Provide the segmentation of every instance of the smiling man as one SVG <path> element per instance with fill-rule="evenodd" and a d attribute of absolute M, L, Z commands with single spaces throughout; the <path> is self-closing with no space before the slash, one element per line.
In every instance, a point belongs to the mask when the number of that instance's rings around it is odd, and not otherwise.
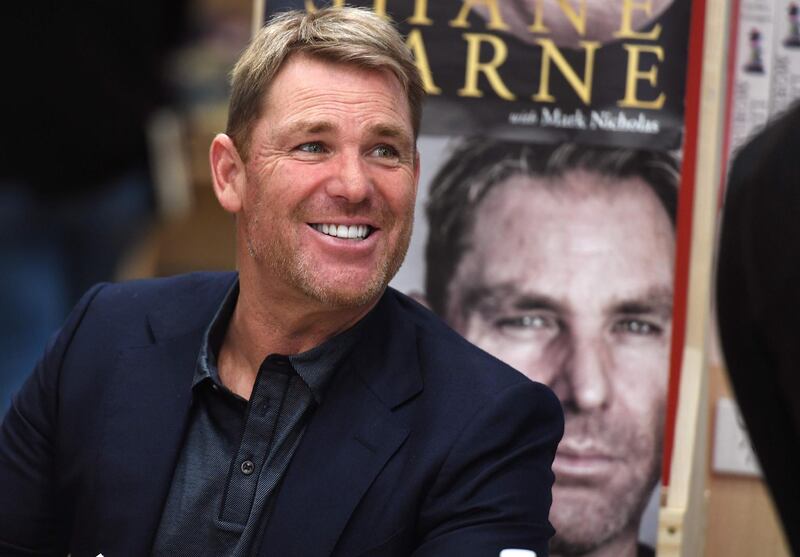
<path fill-rule="evenodd" d="M 335 8 L 310 15 L 293 12 L 275 17 L 255 38 L 234 69 L 228 130 L 215 138 L 209 151 L 214 189 L 222 207 L 235 216 L 239 273 L 193 275 L 96 287 L 84 296 L 13 403 L 0 430 L 0 553 L 40 555 L 278 556 L 497 555 L 505 548 L 522 548 L 541 557 L 548 554 L 553 457 L 563 430 L 563 415 L 554 393 L 466 342 L 421 306 L 386 286 L 406 255 L 420 167 L 416 145 L 423 89 L 410 54 L 391 25 L 368 11 Z"/>
<path fill-rule="evenodd" d="M 550 385 L 561 400 L 566 418 L 565 433 L 553 466 L 556 479 L 551 520 L 557 531 L 551 551 L 558 556 L 622 557 L 653 554 L 636 540 L 643 510 L 659 476 L 671 328 L 677 169 L 672 157 L 654 152 L 573 145 L 525 145 L 474 139 L 460 146 L 434 179 L 428 209 L 431 230 L 427 248 L 427 295 L 431 306 L 469 340 L 512 365 L 532 379 Z"/>

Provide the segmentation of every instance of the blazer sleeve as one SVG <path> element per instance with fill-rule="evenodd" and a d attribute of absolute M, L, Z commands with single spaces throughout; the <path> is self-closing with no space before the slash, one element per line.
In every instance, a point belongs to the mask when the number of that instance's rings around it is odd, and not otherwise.
<path fill-rule="evenodd" d="M 563 435 L 564 417 L 559 401 L 549 389 L 538 383 L 527 381 L 508 387 L 477 412 L 462 432 L 449 454 L 421 512 L 420 523 L 427 531 L 421 545 L 413 552 L 414 557 L 430 557 L 446 555 L 485 557 L 498 556 L 502 549 L 512 548 L 533 550 L 538 557 L 547 557 L 549 540 L 554 533 L 548 519 L 554 477 L 551 468 L 558 443 Z"/>
<path fill-rule="evenodd" d="M 0 555 L 66 555 L 67 535 L 70 516 L 64 516 L 64 501 L 59 501 L 58 488 L 57 436 L 59 408 L 59 379 L 63 360 L 90 304 L 103 285 L 97 285 L 86 293 L 69 316 L 61 329 L 50 342 L 42 358 L 13 401 L 0 427 Z"/>

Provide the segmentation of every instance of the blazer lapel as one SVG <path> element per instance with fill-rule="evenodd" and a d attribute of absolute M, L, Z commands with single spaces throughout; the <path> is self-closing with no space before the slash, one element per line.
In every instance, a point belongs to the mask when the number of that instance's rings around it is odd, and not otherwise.
<path fill-rule="evenodd" d="M 330 555 L 354 510 L 376 477 L 405 441 L 411 429 L 404 416 L 392 410 L 420 393 L 422 386 L 417 357 L 414 326 L 398 318 L 393 294 L 388 293 L 366 320 L 363 337 L 333 381 L 320 406 L 315 412 L 286 474 L 269 518 L 260 549 L 260 556 L 277 555 L 285 556 Z"/>
<path fill-rule="evenodd" d="M 154 341 L 151 345 L 130 348 L 120 353 L 104 400 L 105 416 L 104 437 L 97 467 L 97 513 L 107 527 L 98 533 L 98 546 L 108 554 L 149 555 L 188 424 L 192 397 L 191 384 L 204 332 L 231 281 L 217 281 L 198 300 L 187 304 L 188 293 L 180 293 L 148 318 Z"/>
<path fill-rule="evenodd" d="M 121 354 L 106 402 L 107 415 L 103 449 L 99 457 L 98 514 L 107 526 L 99 535 L 101 541 L 98 546 L 113 555 L 115 547 L 120 554 L 148 555 L 158 525 L 187 424 L 191 399 L 191 382 L 202 331 L 192 334 L 148 347 L 127 350 Z"/>

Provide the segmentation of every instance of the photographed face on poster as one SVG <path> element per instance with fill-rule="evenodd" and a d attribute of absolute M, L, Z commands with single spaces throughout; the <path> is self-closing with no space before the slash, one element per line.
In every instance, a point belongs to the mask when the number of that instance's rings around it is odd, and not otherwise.
<path fill-rule="evenodd" d="M 516 368 L 532 379 L 549 385 L 562 401 L 566 419 L 565 434 L 552 467 L 556 477 L 551 520 L 557 532 L 552 548 L 555 555 L 574 555 L 626 541 L 635 543 L 641 515 L 659 476 L 671 333 L 675 229 L 661 201 L 642 177 L 612 178 L 591 171 L 575 170 L 549 179 L 516 172 L 494 185 L 477 206 L 447 289 L 444 315 L 448 322 L 469 340 Z M 608 554 L 623 555 L 617 547 Z"/>
<path fill-rule="evenodd" d="M 614 34 L 620 30 L 624 18 L 629 18 L 631 28 L 635 31 L 642 31 L 658 18 L 673 2 L 673 0 L 645 0 L 635 3 L 616 0 L 497 0 L 497 7 L 503 23 L 507 27 L 506 31 L 524 42 L 533 43 L 536 38 L 550 38 L 560 47 L 579 48 L 581 41 L 597 41 L 604 45 L 616 39 Z M 487 3 L 474 7 L 487 21 L 491 22 L 492 15 Z M 584 25 L 583 33 L 575 23 L 583 21 Z M 534 32 L 540 26 L 545 29 Z"/>

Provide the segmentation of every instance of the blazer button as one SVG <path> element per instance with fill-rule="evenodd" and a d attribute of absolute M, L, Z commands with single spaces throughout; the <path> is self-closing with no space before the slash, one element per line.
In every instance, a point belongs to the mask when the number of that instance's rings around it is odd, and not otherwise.
<path fill-rule="evenodd" d="M 243 461 L 240 468 L 242 473 L 246 475 L 251 475 L 254 471 L 254 463 L 250 460 L 246 460 L 244 461 Z"/>

